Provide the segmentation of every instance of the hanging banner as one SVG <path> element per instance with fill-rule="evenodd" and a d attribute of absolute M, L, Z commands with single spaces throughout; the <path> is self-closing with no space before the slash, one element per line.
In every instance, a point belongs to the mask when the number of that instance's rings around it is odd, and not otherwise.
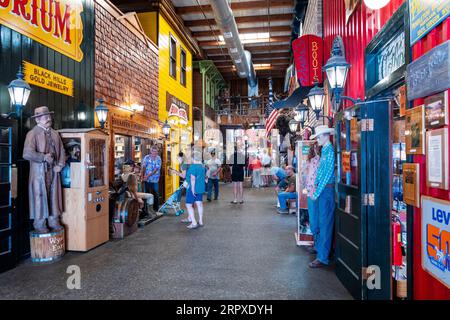
<path fill-rule="evenodd" d="M 61 75 L 25 61 L 23 61 L 24 71 L 24 80 L 27 81 L 30 85 L 34 85 L 53 91 L 69 96 L 73 97 L 73 80 Z"/>
<path fill-rule="evenodd" d="M 411 46 L 413 45 L 432 30 L 450 15 L 450 2 L 447 0 L 409 0 L 410 14 L 410 40 Z"/>
<path fill-rule="evenodd" d="M 425 196 L 422 196 L 422 222 L 421 226 L 422 230 L 422 267 L 434 277 L 450 289 L 450 216 L 450 202 Z"/>
<path fill-rule="evenodd" d="M 303 86 L 313 86 L 315 81 L 319 83 L 323 82 L 322 76 L 323 54 L 323 39 L 314 35 L 305 35 L 292 42 L 292 46 L 294 55 L 295 66 L 299 83 Z"/>
<path fill-rule="evenodd" d="M 83 59 L 83 53 L 80 46 L 81 46 L 83 35 L 83 26 L 81 16 L 83 9 L 82 0 L 39 0 L 22 1 L 14 0 L 0 0 L 0 24 L 12 29 L 40 43 L 65 55 L 79 62 Z"/>

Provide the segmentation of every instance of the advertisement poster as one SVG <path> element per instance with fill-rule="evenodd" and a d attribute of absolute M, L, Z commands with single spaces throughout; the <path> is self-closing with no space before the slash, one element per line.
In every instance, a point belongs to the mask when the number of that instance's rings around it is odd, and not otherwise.
<path fill-rule="evenodd" d="M 420 106 L 406 110 L 406 123 L 405 128 L 406 150 L 407 154 L 425 154 L 424 142 L 425 138 L 424 119 L 424 105 Z"/>
<path fill-rule="evenodd" d="M 448 288 L 450 289 L 450 254 L 449 250 L 450 246 L 450 202 L 425 196 L 422 196 L 422 215 L 421 234 L 422 268 Z"/>
<path fill-rule="evenodd" d="M 424 102 L 425 106 L 425 126 L 427 130 L 436 128 L 441 127 L 448 124 L 448 91 L 445 91 L 438 94 L 426 98 Z"/>
<path fill-rule="evenodd" d="M 409 205 L 417 207 L 420 207 L 419 183 L 420 171 L 420 165 L 416 163 L 404 163 L 403 166 L 403 178 L 404 202 Z"/>
<path fill-rule="evenodd" d="M 446 19 L 450 13 L 450 2 L 447 0 L 409 0 L 410 14 L 410 42 L 412 46 L 419 40 L 430 32 L 436 26 Z"/>
<path fill-rule="evenodd" d="M 443 128 L 427 132 L 427 152 L 426 157 L 427 163 L 427 186 L 437 188 L 448 190 L 448 132 L 447 128 Z"/>

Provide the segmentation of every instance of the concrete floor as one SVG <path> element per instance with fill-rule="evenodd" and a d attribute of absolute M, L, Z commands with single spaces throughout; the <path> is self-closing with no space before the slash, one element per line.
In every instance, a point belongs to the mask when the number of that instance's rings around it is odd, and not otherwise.
<path fill-rule="evenodd" d="M 0 299 L 7 299 L 290 299 L 351 299 L 350 295 L 335 276 L 333 267 L 313 270 L 307 267 L 312 258 L 305 250 L 295 245 L 296 216 L 281 216 L 275 213 L 275 198 L 273 189 L 245 189 L 245 203 L 241 205 L 230 204 L 232 190 L 230 185 L 221 185 L 221 194 L 218 201 L 206 204 L 205 227 L 195 230 L 188 230 L 178 217 L 166 216 L 150 224 L 123 240 L 109 242 L 86 253 L 67 253 L 63 259 L 51 265 L 38 266 L 26 261 L 14 269 L 0 275 Z M 66 281 L 70 275 L 66 272 L 69 265 L 78 265 L 81 271 L 81 290 L 68 290 Z"/>

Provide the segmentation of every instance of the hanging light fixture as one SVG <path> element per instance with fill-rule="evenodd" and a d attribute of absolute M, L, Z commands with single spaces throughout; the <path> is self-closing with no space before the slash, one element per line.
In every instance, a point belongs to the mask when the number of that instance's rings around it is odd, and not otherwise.
<path fill-rule="evenodd" d="M 289 127 L 291 132 L 294 133 L 297 131 L 298 127 L 298 122 L 294 119 L 293 119 L 289 121 Z"/>
<path fill-rule="evenodd" d="M 104 129 L 104 126 L 107 120 L 109 109 L 104 105 L 104 101 L 101 97 L 99 100 L 98 98 L 99 106 L 98 104 L 95 108 L 95 112 L 97 116 L 98 121 L 100 124 L 101 129 Z"/>
<path fill-rule="evenodd" d="M 332 93 L 335 97 L 336 103 L 338 106 L 340 102 L 340 97 L 344 87 L 350 65 L 345 58 L 342 38 L 338 35 L 334 40 L 332 49 L 331 56 L 328 60 L 323 69 L 326 73 L 328 81 Z"/>
<path fill-rule="evenodd" d="M 295 121 L 297 121 L 301 126 L 303 129 L 304 124 L 306 121 L 308 115 L 309 109 L 306 105 L 302 104 L 299 104 L 296 108 L 295 110 L 296 114 L 294 117 Z"/>
<path fill-rule="evenodd" d="M 307 96 L 311 107 L 314 112 L 316 116 L 317 121 L 318 120 L 321 112 L 322 112 L 323 108 L 324 100 L 325 96 L 323 88 L 318 87 L 318 82 L 315 82 L 315 86 L 311 89 Z"/>
<path fill-rule="evenodd" d="M 28 100 L 31 91 L 31 87 L 29 85 L 23 78 L 24 76 L 22 70 L 22 66 L 20 66 L 17 75 L 17 79 L 11 81 L 9 85 L 8 84 L 8 89 L 12 105 L 15 107 L 15 112 L 18 117 L 21 117 L 23 108 L 26 104 Z"/>
<path fill-rule="evenodd" d="M 365 5 L 370 9 L 375 10 L 381 9 L 382 8 L 386 6 L 390 1 L 391 0 L 364 0 Z"/>
<path fill-rule="evenodd" d="M 168 122 L 167 120 L 166 120 L 162 127 L 162 131 L 164 135 L 166 138 L 167 139 L 170 133 L 171 127 Z"/>

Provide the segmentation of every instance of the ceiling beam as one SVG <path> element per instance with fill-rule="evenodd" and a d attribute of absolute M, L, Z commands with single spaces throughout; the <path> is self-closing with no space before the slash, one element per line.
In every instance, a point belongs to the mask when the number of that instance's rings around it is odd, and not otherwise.
<path fill-rule="evenodd" d="M 273 53 L 256 53 L 252 54 L 252 60 L 255 59 L 274 58 L 285 58 L 289 59 L 290 57 L 290 53 L 288 52 L 275 52 Z M 216 61 L 228 60 L 232 61 L 229 55 L 217 55 L 211 57 L 211 60 Z"/>
<path fill-rule="evenodd" d="M 276 21 L 287 21 L 292 22 L 293 18 L 293 14 L 275 14 L 267 16 L 268 15 L 249 16 L 235 17 L 236 24 L 244 23 L 267 22 L 269 18 L 271 22 Z M 189 27 L 202 26 L 215 25 L 216 23 L 215 19 L 199 19 L 195 20 L 185 20 L 185 26 Z"/>
<path fill-rule="evenodd" d="M 288 42 L 291 40 L 291 36 L 274 36 L 270 38 L 270 43 L 286 42 Z M 222 42 L 218 41 L 199 41 L 198 43 L 200 47 L 207 46 L 215 46 L 224 45 Z M 260 43 L 268 43 L 269 41 L 264 41 Z"/>
<path fill-rule="evenodd" d="M 268 8 L 268 1 L 249 1 L 247 2 L 235 2 L 231 3 L 231 10 L 242 10 L 253 9 Z M 212 9 L 210 5 L 204 5 L 198 6 L 191 6 L 177 7 L 176 10 L 177 14 L 181 15 L 186 14 L 192 14 L 205 12 L 212 12 Z M 275 1 L 270 1 L 270 8 L 283 7 L 289 7 L 293 8 L 294 4 L 292 0 L 279 0 Z"/>
<path fill-rule="evenodd" d="M 273 66 L 289 66 L 289 61 L 281 60 L 277 61 L 256 61 L 252 61 L 254 65 L 256 64 L 265 63 L 269 63 Z M 218 63 L 214 63 L 217 68 L 224 68 L 228 67 L 231 68 L 233 67 L 233 63 L 229 62 L 222 62 Z"/>
<path fill-rule="evenodd" d="M 241 28 L 238 30 L 240 34 L 248 33 L 269 32 L 291 32 L 292 30 L 291 26 L 290 25 L 287 25 L 283 26 L 277 26 L 263 27 Z M 211 30 L 207 30 L 209 31 L 202 31 L 192 32 L 192 35 L 197 38 L 200 37 L 208 37 L 212 36 Z M 213 30 L 216 35 L 220 35 L 220 30 L 216 29 Z"/>
<path fill-rule="evenodd" d="M 252 46 L 248 46 L 244 45 L 246 50 L 250 51 L 252 54 L 258 51 L 263 51 L 264 53 L 277 50 L 278 51 L 282 50 L 288 52 L 286 53 L 290 53 L 290 46 L 288 45 L 280 45 L 276 43 L 266 43 L 266 45 Z M 208 48 L 204 49 L 206 54 L 209 55 L 220 55 L 225 53 L 225 54 L 229 53 L 225 47 L 223 49 L 217 48 L 219 49 Z"/>

